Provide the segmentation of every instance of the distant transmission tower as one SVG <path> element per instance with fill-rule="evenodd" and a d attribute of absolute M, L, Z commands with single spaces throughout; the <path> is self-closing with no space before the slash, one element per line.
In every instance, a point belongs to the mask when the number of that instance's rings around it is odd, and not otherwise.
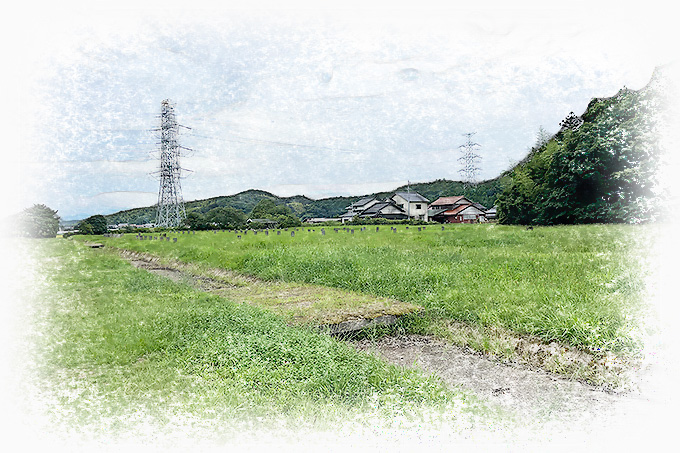
<path fill-rule="evenodd" d="M 174 111 L 174 107 L 168 99 L 161 102 L 160 128 L 154 130 L 160 132 L 160 170 L 155 173 L 160 175 L 160 183 L 155 226 L 160 227 L 179 227 L 186 216 L 184 204 L 182 196 L 180 179 L 182 170 L 180 163 L 181 149 L 188 149 L 179 145 L 177 138 L 181 126 L 177 123 Z"/>
<path fill-rule="evenodd" d="M 472 141 L 472 136 L 476 133 L 474 132 L 462 134 L 466 137 L 466 143 L 459 146 L 462 155 L 458 160 L 462 163 L 462 167 L 459 171 L 463 177 L 464 188 L 468 188 L 476 182 L 477 174 L 479 172 L 478 161 L 482 158 L 474 152 L 480 147 L 480 145 Z"/>

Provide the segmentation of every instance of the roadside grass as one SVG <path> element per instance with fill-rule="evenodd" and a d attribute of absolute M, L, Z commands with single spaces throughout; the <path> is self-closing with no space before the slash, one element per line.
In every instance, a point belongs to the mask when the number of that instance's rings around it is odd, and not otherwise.
<path fill-rule="evenodd" d="M 530 335 L 547 343 L 554 341 L 596 354 L 610 352 L 633 356 L 641 346 L 641 327 L 645 312 L 644 295 L 645 272 L 639 260 L 654 226 L 636 225 L 597 225 L 538 227 L 528 231 L 521 227 L 493 225 L 454 225 L 445 227 L 429 226 L 421 231 L 399 226 L 395 234 L 388 227 L 347 230 L 326 228 L 326 235 L 300 227 L 293 238 L 287 230 L 281 234 L 244 234 L 240 239 L 235 232 L 206 232 L 178 235 L 178 242 L 138 240 L 132 234 L 121 238 L 97 238 L 108 245 L 152 254 L 166 258 L 213 268 L 229 269 L 266 280 L 316 284 L 393 299 L 425 307 L 434 330 L 453 320 L 475 326 L 503 328 L 524 335 Z"/>
<path fill-rule="evenodd" d="M 142 411 L 163 424 L 176 417 L 196 417 L 215 426 L 251 425 L 295 428 L 334 429 L 346 422 L 376 417 L 385 426 L 422 423 L 429 416 L 454 429 L 466 429 L 478 419 L 490 424 L 498 414 L 462 392 L 448 390 L 436 378 L 425 376 L 417 371 L 396 367 L 309 328 L 289 326 L 281 317 L 258 307 L 236 303 L 134 267 L 113 254 L 86 248 L 72 240 L 33 241 L 36 273 L 42 276 L 35 289 L 36 313 L 40 334 L 39 348 L 42 352 L 40 374 L 61 405 L 52 414 L 79 424 L 95 423 L 107 416 L 114 428 L 127 429 L 136 422 L 131 415 Z"/>

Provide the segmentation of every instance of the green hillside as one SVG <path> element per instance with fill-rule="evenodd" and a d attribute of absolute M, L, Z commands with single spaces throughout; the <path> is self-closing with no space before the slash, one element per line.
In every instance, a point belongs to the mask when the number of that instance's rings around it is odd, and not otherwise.
<path fill-rule="evenodd" d="M 662 199 L 655 186 L 661 150 L 658 141 L 658 122 L 664 109 L 663 85 L 666 81 L 662 71 L 657 70 L 647 86 L 637 91 L 623 88 L 614 97 L 593 99 L 582 116 L 570 115 L 563 123 L 562 129 L 552 138 L 536 145 L 522 162 L 503 175 L 503 189 L 498 198 L 498 215 L 500 223 L 549 225 L 562 224 L 613 223 L 635 223 L 652 221 L 659 215 Z"/>
<path fill-rule="evenodd" d="M 279 204 L 284 204 L 290 208 L 293 213 L 301 219 L 317 217 L 336 217 L 343 213 L 348 205 L 364 197 L 371 196 L 385 198 L 397 191 L 406 191 L 407 187 L 403 186 L 389 192 L 383 192 L 351 197 L 334 197 L 314 200 L 304 196 L 280 197 L 262 190 L 248 190 L 234 195 L 215 197 L 202 200 L 189 201 L 185 204 L 187 212 L 196 211 L 204 215 L 217 208 L 232 207 L 248 215 L 262 199 L 270 199 Z M 493 206 L 497 195 L 501 189 L 499 178 L 482 182 L 473 187 L 464 188 L 463 182 L 442 179 L 427 183 L 415 183 L 410 186 L 410 190 L 417 192 L 432 201 L 441 196 L 463 195 L 488 207 Z M 151 206 L 122 211 L 105 216 L 109 224 L 129 223 L 138 224 L 152 223 L 155 219 L 155 206 Z"/>

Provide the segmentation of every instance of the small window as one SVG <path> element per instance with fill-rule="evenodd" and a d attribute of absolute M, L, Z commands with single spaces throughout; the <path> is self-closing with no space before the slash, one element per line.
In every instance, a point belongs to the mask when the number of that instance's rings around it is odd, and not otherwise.
<path fill-rule="evenodd" d="M 416 204 L 415 207 L 417 209 L 421 209 L 422 207 L 422 205 L 420 204 Z"/>

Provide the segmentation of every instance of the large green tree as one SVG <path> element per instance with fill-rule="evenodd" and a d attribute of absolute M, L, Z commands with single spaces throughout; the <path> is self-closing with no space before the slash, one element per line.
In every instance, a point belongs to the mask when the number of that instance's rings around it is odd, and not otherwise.
<path fill-rule="evenodd" d="M 223 229 L 231 229 L 244 228 L 246 221 L 246 215 L 241 211 L 237 209 L 229 207 L 218 207 L 209 211 L 205 216 L 206 219 L 213 227 Z"/>
<path fill-rule="evenodd" d="M 636 91 L 624 89 L 612 98 L 593 100 L 582 117 L 582 123 L 571 128 L 565 128 L 552 139 L 534 148 L 527 158 L 510 172 L 498 201 L 499 221 L 503 223 L 552 225 L 557 224 L 625 222 L 632 223 L 654 220 L 660 208 L 660 199 L 654 191 L 660 153 L 655 133 L 659 110 L 658 95 L 652 88 Z"/>
<path fill-rule="evenodd" d="M 105 217 L 101 215 L 95 215 L 83 220 L 79 223 L 77 227 L 78 231 L 82 234 L 93 235 L 98 235 L 107 233 L 107 222 Z"/>
<path fill-rule="evenodd" d="M 252 210 L 249 215 L 249 219 L 267 219 L 274 220 L 278 222 L 279 227 L 284 228 L 294 227 L 301 225 L 300 220 L 294 215 L 289 207 L 284 204 L 278 204 L 273 200 L 265 198 L 259 201 L 257 205 Z"/>
<path fill-rule="evenodd" d="M 55 237 L 59 229 L 59 224 L 60 218 L 57 214 L 57 211 L 50 208 L 43 204 L 36 204 L 31 207 L 24 210 L 20 216 L 20 226 L 21 234 L 26 236 L 38 238 L 51 238 Z"/>
<path fill-rule="evenodd" d="M 204 215 L 202 215 L 197 209 L 192 211 L 188 212 L 187 216 L 184 221 L 185 225 L 192 230 L 203 230 L 208 229 L 208 223 Z"/>

